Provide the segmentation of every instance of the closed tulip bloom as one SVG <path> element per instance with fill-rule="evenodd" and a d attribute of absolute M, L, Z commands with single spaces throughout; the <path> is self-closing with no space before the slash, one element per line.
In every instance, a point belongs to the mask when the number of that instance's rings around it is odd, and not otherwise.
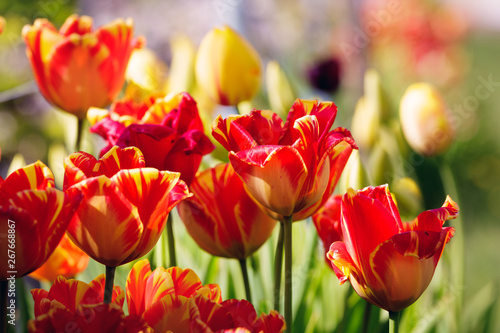
<path fill-rule="evenodd" d="M 400 119 L 402 130 L 407 141 L 412 148 L 417 152 L 425 156 L 432 156 L 440 154 L 446 151 L 453 141 L 454 137 L 454 131 L 445 101 L 439 91 L 432 85 L 425 83 L 418 83 L 410 86 L 406 91 L 400 102 Z"/>
<path fill-rule="evenodd" d="M 71 189 L 63 192 L 55 188 L 54 178 L 51 170 L 39 161 L 15 171 L 4 180 L 0 177 L 0 250 L 4 255 L 5 260 L 0 263 L 0 280 L 4 280 L 13 275 L 17 278 L 27 275 L 41 266 L 50 256 L 59 243 L 82 199 L 82 195 L 78 189 Z M 15 254 L 14 258 L 8 254 Z"/>
<path fill-rule="evenodd" d="M 178 202 L 190 196 L 186 184 L 179 179 L 179 174 L 145 167 L 144 157 L 136 147 L 124 149 L 115 146 L 99 160 L 84 152 L 74 153 L 65 159 L 65 175 L 64 188 L 79 188 L 85 197 L 68 227 L 68 235 L 80 248 L 92 258 L 106 266 L 113 267 L 127 263 L 148 253 L 157 242 L 165 225 L 168 214 Z"/>
<path fill-rule="evenodd" d="M 62 276 L 66 278 L 71 278 L 86 269 L 89 261 L 89 256 L 84 253 L 81 249 L 72 242 L 65 233 L 59 244 L 46 262 L 39 268 L 29 275 L 33 278 L 42 281 L 55 281 L 58 276 Z"/>
<path fill-rule="evenodd" d="M 32 26 L 28 25 L 23 28 L 22 35 L 27 47 L 26 51 L 38 86 L 43 96 L 52 104 L 67 112 L 74 114 L 80 119 L 84 119 L 88 108 L 92 106 L 103 107 L 110 103 L 118 94 L 123 86 L 126 67 L 133 49 L 140 46 L 141 42 L 133 37 L 133 23 L 131 19 L 126 21 L 118 19 L 93 31 L 92 26 L 92 18 L 85 16 L 71 15 L 65 22 L 58 32 L 47 19 L 37 19 Z"/>
<path fill-rule="evenodd" d="M 443 227 L 444 221 L 458 217 L 458 205 L 448 197 L 441 208 L 425 211 L 410 223 L 402 222 L 397 208 L 386 185 L 375 187 L 370 187 L 357 191 L 351 189 L 343 196 L 341 205 L 343 241 L 333 243 L 327 255 L 341 284 L 348 280 L 360 297 L 385 310 L 395 312 L 402 310 L 416 301 L 429 285 L 445 246 L 454 234 L 454 227 Z"/>
<path fill-rule="evenodd" d="M 180 203 L 178 207 L 179 214 L 188 232 L 202 249 L 213 255 L 238 259 L 245 259 L 252 254 L 270 237 L 275 225 L 276 221 L 266 214 L 263 208 L 252 199 L 246 191 L 242 182 L 230 164 L 220 164 L 215 167 L 204 171 L 198 175 L 190 186 L 193 197 Z"/>
<path fill-rule="evenodd" d="M 257 92 L 259 88 L 261 79 L 261 61 L 259 55 L 249 42 L 228 26 L 220 28 L 215 28 L 208 33 L 204 38 L 201 43 L 197 54 L 195 68 L 196 82 L 214 102 L 224 105 L 237 105 L 239 102 L 251 99 Z"/>
<path fill-rule="evenodd" d="M 297 100 L 293 105 L 284 124 L 279 116 L 268 111 L 255 110 L 245 116 L 231 116 L 224 120 L 220 115 L 212 126 L 213 137 L 228 151 L 231 164 L 246 186 L 251 195 L 261 204 L 277 215 L 283 217 L 293 215 L 293 220 L 301 220 L 315 213 L 326 201 L 332 193 L 352 150 L 357 148 L 349 132 L 343 128 L 330 129 L 335 119 L 337 108 L 332 102 Z"/>

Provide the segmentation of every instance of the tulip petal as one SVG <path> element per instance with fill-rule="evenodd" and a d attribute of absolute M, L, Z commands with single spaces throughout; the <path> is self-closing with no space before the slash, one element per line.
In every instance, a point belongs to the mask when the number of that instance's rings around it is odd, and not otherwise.
<path fill-rule="evenodd" d="M 68 225 L 82 198 L 78 190 L 70 190 L 65 193 L 54 188 L 48 188 L 44 190 L 27 190 L 19 192 L 6 203 L 0 201 L 0 218 L 2 222 L 0 226 L 0 233 L 7 235 L 7 219 L 14 221 L 16 230 L 16 257 L 23 258 L 16 263 L 17 278 L 30 273 L 41 266 L 50 256 L 59 243 Z M 7 274 L 7 260 L 0 264 L 3 274 Z M 7 252 L 7 242 L 1 244 L 1 250 Z"/>
<path fill-rule="evenodd" d="M 284 332 L 286 328 L 286 323 L 282 315 L 275 310 L 271 310 L 269 315 L 263 314 L 257 319 L 253 326 L 254 331 L 258 332 L 269 333 L 275 333 Z"/>
<path fill-rule="evenodd" d="M 200 117 L 196 101 L 187 93 L 180 93 L 175 95 L 169 100 L 165 99 L 163 103 L 168 105 L 168 114 L 163 115 L 161 124 L 174 129 L 180 133 L 183 133 L 192 130 L 197 130 L 203 132 L 204 127 Z"/>
<path fill-rule="evenodd" d="M 230 164 L 220 164 L 199 174 L 191 185 L 190 188 L 194 195 L 191 199 L 181 202 L 178 207 L 179 213 L 189 233 L 201 248 L 214 255 L 232 258 L 243 259 L 249 256 L 267 240 L 271 234 L 276 222 L 264 212 L 262 206 L 258 205 L 247 193 L 242 182 Z"/>
<path fill-rule="evenodd" d="M 337 111 L 337 106 L 332 102 L 319 102 L 316 100 L 305 100 L 297 99 L 292 106 L 288 114 L 281 139 L 280 140 L 279 144 L 284 145 L 292 145 L 298 138 L 298 134 L 293 130 L 296 120 L 307 115 L 312 115 L 316 117 L 318 122 L 318 128 L 320 136 L 329 131 L 336 117 Z"/>
<path fill-rule="evenodd" d="M 220 114 L 215 120 L 212 126 L 212 135 L 227 151 L 239 151 L 255 147 L 257 146 L 255 139 L 247 132 L 243 126 L 237 124 L 237 119 L 243 116 L 237 115 L 231 115 L 224 120 Z"/>
<path fill-rule="evenodd" d="M 215 147 L 208 137 L 201 131 L 196 130 L 191 130 L 180 136 L 163 162 L 162 169 L 165 170 L 174 170 L 181 173 L 181 179 L 188 185 L 190 185 L 197 172 L 203 156 L 208 154 L 213 151 Z"/>
<path fill-rule="evenodd" d="M 349 253 L 344 242 L 338 241 L 333 243 L 332 243 L 327 254 L 327 259 L 331 261 L 332 267 L 338 279 L 340 284 L 344 283 L 350 278 L 351 274 L 359 275 L 358 270 Z"/>
<path fill-rule="evenodd" d="M 222 296 L 220 286 L 217 284 L 208 284 L 196 290 L 196 294 L 204 296 L 204 297 L 213 301 L 217 303 L 221 303 L 222 301 Z"/>
<path fill-rule="evenodd" d="M 245 327 L 250 329 L 253 328 L 254 323 L 257 319 L 257 314 L 252 304 L 245 300 L 230 299 L 221 303 L 222 306 L 229 311 L 231 315 L 234 322 L 235 327 Z"/>
<path fill-rule="evenodd" d="M 144 155 L 147 167 L 153 167 L 164 171 L 164 162 L 175 143 L 179 135 L 176 131 L 165 126 L 149 124 L 132 124 L 123 131 L 116 143 L 119 146 L 123 148 L 130 146 L 139 147 Z"/>
<path fill-rule="evenodd" d="M 82 304 L 94 304 L 103 302 L 104 297 L 105 283 L 105 278 L 106 278 L 104 274 L 101 274 L 98 276 L 88 284 L 90 289 L 84 296 L 82 300 Z M 116 285 L 113 288 L 112 298 L 112 302 L 122 308 L 125 298 L 125 294 L 122 288 Z"/>
<path fill-rule="evenodd" d="M 341 209 L 342 195 L 331 195 L 323 207 L 316 213 L 311 216 L 319 236 L 322 241 L 325 252 L 325 254 L 328 253 L 331 244 L 337 241 L 343 241 L 343 238 L 341 226 Z"/>
<path fill-rule="evenodd" d="M 373 199 L 385 206 L 387 210 L 391 213 L 397 224 L 399 231 L 403 231 L 403 225 L 400 216 L 399 211 L 395 203 L 387 185 L 377 186 L 378 187 L 369 186 L 357 192 L 362 195 Z"/>
<path fill-rule="evenodd" d="M 381 307 L 389 311 L 399 311 L 411 304 L 425 291 L 431 280 L 438 261 L 444 248 L 445 242 L 452 230 L 448 229 L 439 234 L 430 231 L 427 236 L 424 232 L 407 232 L 400 235 L 396 235 L 379 246 L 373 253 L 370 258 L 372 270 L 376 280 L 371 282 L 371 288 L 377 296 L 378 302 L 377 306 Z M 435 247 L 430 242 L 437 235 L 440 239 Z M 429 239 L 426 243 L 425 238 Z M 404 250 L 404 254 L 400 253 Z"/>
<path fill-rule="evenodd" d="M 150 307 L 165 296 L 174 292 L 175 290 L 171 276 L 162 267 L 158 267 L 154 272 L 151 272 L 149 261 L 145 259 L 137 262 L 134 265 L 128 276 L 126 285 L 128 310 L 130 315 L 142 316 Z"/>
<path fill-rule="evenodd" d="M 15 171 L 11 174 L 2 182 L 0 182 L 0 198 L 8 199 L 16 195 L 17 192 L 25 190 L 41 190 L 55 187 L 54 177 L 50 169 L 46 165 L 39 161 L 38 162 L 28 165 Z"/>
<path fill-rule="evenodd" d="M 140 240 L 144 227 L 140 221 L 140 217 L 137 207 L 132 205 L 113 182 L 104 176 L 99 176 L 84 181 L 73 186 L 81 190 L 86 199 L 83 201 L 68 228 L 67 232 L 71 239 L 85 252 L 91 257 L 105 265 L 110 266 L 120 265 L 135 249 Z"/>
<path fill-rule="evenodd" d="M 121 171 L 110 179 L 117 187 L 118 191 L 122 193 L 130 204 L 137 208 L 140 220 L 142 224 L 142 235 L 139 242 L 137 243 L 136 248 L 127 261 L 133 260 L 149 252 L 158 240 L 167 221 L 167 217 L 173 207 L 180 201 L 189 196 L 187 188 L 183 183 L 178 181 L 179 173 L 163 171 L 159 171 L 153 168 L 142 168 Z"/>
<path fill-rule="evenodd" d="M 109 178 L 110 178 L 116 174 L 121 170 L 126 169 L 131 169 L 142 168 L 146 166 L 143 154 L 141 152 L 138 148 L 134 147 L 128 147 L 121 149 L 115 145 L 111 150 L 104 155 L 98 162 L 94 170 L 95 175 L 104 175 Z"/>
<path fill-rule="evenodd" d="M 82 152 L 74 153 L 68 156 L 64 162 L 65 171 L 64 190 L 75 184 L 92 177 L 103 175 L 110 178 L 123 169 L 128 169 L 141 168 L 145 166 L 144 158 L 140 150 L 134 147 L 130 147 L 122 149 L 114 145 L 99 161 L 90 153 Z"/>
<path fill-rule="evenodd" d="M 308 173 L 307 167 L 297 150 L 288 146 L 260 146 L 237 153 L 230 152 L 229 157 L 231 163 L 234 169 L 243 181 L 252 195 L 259 203 L 273 211 L 283 216 L 288 216 L 292 215 L 296 207 L 302 187 L 307 177 Z"/>
<path fill-rule="evenodd" d="M 171 276 L 175 287 L 175 294 L 179 296 L 183 296 L 189 298 L 196 295 L 196 291 L 202 287 L 202 283 L 196 273 L 190 269 L 182 269 L 178 267 L 171 267 L 166 270 Z"/>
<path fill-rule="evenodd" d="M 161 301 L 155 303 L 144 313 L 143 317 L 149 325 L 153 328 L 154 332 L 190 332 L 190 313 L 195 306 L 187 297 L 170 294 L 162 298 Z"/>
<path fill-rule="evenodd" d="M 217 332 L 220 330 L 228 329 L 234 327 L 233 317 L 226 307 L 221 304 L 215 302 L 204 297 L 205 296 L 198 295 L 192 299 L 194 303 L 198 309 L 199 313 L 199 319 L 209 327 L 212 331 Z"/>
<path fill-rule="evenodd" d="M 50 300 L 55 300 L 59 302 L 72 313 L 76 312 L 76 310 L 79 304 L 89 304 L 101 302 L 96 296 L 95 291 L 91 290 L 90 286 L 84 282 L 73 279 L 68 280 L 61 276 L 56 279 L 49 291 L 46 298 Z"/>
<path fill-rule="evenodd" d="M 357 192 L 353 189 L 349 189 L 346 195 L 344 195 L 341 207 L 342 215 L 342 229 L 347 250 L 355 263 L 364 271 L 370 266 L 369 257 L 379 244 L 385 241 L 394 235 L 399 233 L 398 223 L 395 214 L 399 217 L 397 209 L 395 213 L 388 209 L 384 202 L 364 195 L 363 194 L 368 192 L 374 194 L 375 198 L 381 198 L 389 202 L 393 202 L 385 194 L 386 187 L 378 187 L 376 188 L 368 188 L 362 191 Z"/>

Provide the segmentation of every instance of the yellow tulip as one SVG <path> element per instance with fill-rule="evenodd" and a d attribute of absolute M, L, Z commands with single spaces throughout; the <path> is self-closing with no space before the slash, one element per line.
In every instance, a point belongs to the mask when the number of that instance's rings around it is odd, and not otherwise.
<path fill-rule="evenodd" d="M 454 130 L 447 111 L 447 107 L 443 98 L 438 90 L 432 85 L 425 83 L 417 83 L 410 86 L 406 91 L 400 103 L 400 120 L 402 129 L 405 137 L 410 146 L 417 152 L 425 156 L 430 156 L 437 155 L 445 151 L 450 145 L 454 138 Z"/>
<path fill-rule="evenodd" d="M 212 30 L 204 37 L 199 48 L 196 61 L 195 70 L 197 83 L 206 93 L 213 100 L 218 104 L 227 105 L 235 105 L 242 101 L 251 99 L 257 92 L 259 88 L 261 79 L 261 64 L 260 57 L 250 43 L 229 27 L 226 26 L 221 28 L 216 28 Z"/>

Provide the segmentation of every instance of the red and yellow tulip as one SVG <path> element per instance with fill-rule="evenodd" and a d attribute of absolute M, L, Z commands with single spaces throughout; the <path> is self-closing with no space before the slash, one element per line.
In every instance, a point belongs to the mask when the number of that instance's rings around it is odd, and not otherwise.
<path fill-rule="evenodd" d="M 177 203 L 190 196 L 186 184 L 179 179 L 179 174 L 145 167 L 144 157 L 140 151 L 134 147 L 123 149 L 115 146 L 99 160 L 84 152 L 74 153 L 65 159 L 65 175 L 64 188 L 73 188 L 80 189 L 85 197 L 68 227 L 68 235 L 84 252 L 97 261 L 111 268 L 121 265 L 143 256 L 151 250 L 158 240 L 165 225 L 168 214 Z"/>
<path fill-rule="evenodd" d="M 112 146 L 117 145 L 123 148 L 130 146 L 138 147 L 143 153 L 147 166 L 156 168 L 160 170 L 168 170 L 182 173 L 180 178 L 188 184 L 192 181 L 199 167 L 202 157 L 212 151 L 215 147 L 204 133 L 202 123 L 195 100 L 188 93 L 180 93 L 163 99 L 147 100 L 141 103 L 136 103 L 128 100 L 115 103 L 109 113 L 103 112 L 96 109 L 91 110 L 90 114 L 91 122 L 98 122 L 91 128 L 91 132 L 95 132 L 107 140 L 108 146 L 101 151 L 101 155 L 107 152 Z"/>
<path fill-rule="evenodd" d="M 31 291 L 34 301 L 34 307 L 35 319 L 28 322 L 28 332 L 55 332 L 78 329 L 82 332 L 152 332 L 141 318 L 124 315 L 122 308 L 124 301 L 124 291 L 119 287 L 114 287 L 112 300 L 112 304 L 102 304 L 105 279 L 104 275 L 100 275 L 88 284 L 77 280 L 67 280 L 60 275 L 48 291 L 41 289 L 35 289 Z"/>
<path fill-rule="evenodd" d="M 351 189 L 343 196 L 341 205 L 343 241 L 333 243 L 327 255 L 340 282 L 350 281 L 358 295 L 373 304 L 388 311 L 397 312 L 407 307 L 417 300 L 429 284 L 445 246 L 454 234 L 454 227 L 442 227 L 445 221 L 458 217 L 458 205 L 448 197 L 441 208 L 423 212 L 416 219 L 409 223 L 402 222 L 397 208 L 386 185 L 375 187 L 370 187 L 357 191 Z"/>
<path fill-rule="evenodd" d="M 148 260 L 141 260 L 136 263 L 128 276 L 126 288 L 128 309 L 131 315 L 143 318 L 156 332 L 219 332 L 223 330 L 235 330 L 239 328 L 245 328 L 253 332 L 262 332 L 267 333 L 282 332 L 285 327 L 283 318 L 274 310 L 268 315 L 262 315 L 258 317 L 251 303 L 244 300 L 229 300 L 222 302 L 220 289 L 218 285 L 202 285 L 200 279 L 192 270 L 173 267 L 166 269 L 158 267 L 152 273 Z"/>
<path fill-rule="evenodd" d="M 72 278 L 77 274 L 85 270 L 89 261 L 89 256 L 85 254 L 82 250 L 73 243 L 65 233 L 59 244 L 46 262 L 39 268 L 29 275 L 33 278 L 42 281 L 55 281 L 57 277 L 61 275 L 66 278 Z"/>
<path fill-rule="evenodd" d="M 196 177 L 190 187 L 193 197 L 181 202 L 178 207 L 179 214 L 185 225 L 186 229 L 200 247 L 211 254 L 218 256 L 239 259 L 245 259 L 256 251 L 270 236 L 274 228 L 276 221 L 267 215 L 264 209 L 250 197 L 246 191 L 242 182 L 234 171 L 230 164 L 220 164 L 213 168 L 205 170 Z"/>
<path fill-rule="evenodd" d="M 78 280 L 70 279 L 68 280 L 61 276 L 57 278 L 48 291 L 41 289 L 32 289 L 31 292 L 34 302 L 34 314 L 36 318 L 47 313 L 52 309 L 57 308 L 65 308 L 74 314 L 80 306 L 87 305 L 92 305 L 102 303 L 104 292 L 105 277 L 102 273 L 88 284 Z M 117 304 L 121 310 L 125 299 L 125 295 L 121 287 L 115 286 L 113 289 L 112 303 Z"/>
<path fill-rule="evenodd" d="M 212 128 L 212 134 L 229 152 L 229 159 L 234 169 L 243 181 L 251 195 L 261 204 L 279 216 L 293 216 L 294 220 L 304 219 L 316 212 L 331 195 L 352 150 L 358 148 L 348 130 L 341 128 L 330 130 L 336 117 L 337 107 L 331 102 L 297 100 L 293 105 L 284 124 L 279 116 L 269 111 L 254 110 L 250 114 L 241 116 L 237 115 L 223 119 L 220 115 L 215 121 Z"/>
<path fill-rule="evenodd" d="M 196 60 L 195 71 L 197 83 L 203 90 L 214 102 L 224 105 L 237 105 L 239 102 L 251 99 L 257 92 L 259 88 L 261 79 L 261 61 L 259 56 L 251 44 L 228 26 L 220 28 L 215 28 L 208 33 L 202 41 L 197 54 Z"/>
<path fill-rule="evenodd" d="M 28 25 L 23 28 L 22 35 L 27 47 L 26 51 L 38 86 L 42 94 L 49 102 L 67 112 L 74 114 L 80 119 L 84 119 L 88 108 L 92 106 L 103 107 L 110 103 L 119 93 L 123 85 L 126 67 L 133 49 L 140 46 L 141 41 L 133 38 L 133 23 L 131 19 L 126 21 L 118 19 L 93 31 L 92 26 L 92 18 L 85 16 L 71 15 L 65 22 L 58 32 L 47 19 L 37 19 L 32 26 Z"/>
<path fill-rule="evenodd" d="M 78 189 L 70 189 L 64 192 L 55 188 L 54 178 L 51 170 L 39 161 L 17 170 L 4 180 L 0 176 L 0 250 L 4 255 L 5 260 L 0 263 L 0 281 L 12 276 L 19 277 L 26 275 L 40 267 L 50 256 L 59 243 L 82 199 L 82 195 Z M 9 256 L 12 252 L 15 256 Z"/>

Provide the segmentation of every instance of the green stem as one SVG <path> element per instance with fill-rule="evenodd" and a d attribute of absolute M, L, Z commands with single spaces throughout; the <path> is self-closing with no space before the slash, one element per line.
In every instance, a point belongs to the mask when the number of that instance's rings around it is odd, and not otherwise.
<path fill-rule="evenodd" d="M 78 119 L 77 126 L 77 133 L 76 142 L 75 151 L 80 151 L 81 149 L 81 143 L 83 130 L 84 124 L 84 119 Z"/>
<path fill-rule="evenodd" d="M 284 244 L 285 266 L 285 284 L 284 311 L 286 324 L 288 333 L 292 333 L 292 325 L 293 321 L 292 314 L 292 215 L 284 217 Z"/>
<path fill-rule="evenodd" d="M 400 316 L 400 312 L 395 312 L 389 311 L 389 333 L 397 333 L 399 332 Z"/>
<path fill-rule="evenodd" d="M 111 303 L 112 299 L 114 281 L 115 271 L 116 267 L 114 267 L 106 266 L 106 272 L 105 287 L 104 294 L 103 303 L 107 304 Z"/>
<path fill-rule="evenodd" d="M 7 298 L 8 292 L 8 286 L 9 280 L 3 281 L 4 280 L 0 281 L 0 299 L 1 303 L 0 308 L 1 308 L 0 312 L 1 318 L 1 332 L 7 332 L 7 306 L 8 296 Z"/>
<path fill-rule="evenodd" d="M 453 247 L 450 247 L 446 253 L 449 258 L 453 258 L 450 263 L 452 284 L 451 287 L 454 292 L 455 316 L 458 320 L 462 313 L 463 296 L 462 290 L 464 283 L 464 276 L 465 270 L 464 266 L 465 258 L 465 232 L 463 224 L 462 216 L 460 215 L 449 224 L 455 227 L 455 234 L 453 238 Z M 445 193 L 449 195 L 455 202 L 460 202 L 459 194 L 458 190 L 451 167 L 445 160 L 441 160 L 439 164 L 439 170 Z"/>
<path fill-rule="evenodd" d="M 246 297 L 247 301 L 252 302 L 250 285 L 249 281 L 249 277 L 247 267 L 247 260 L 245 259 L 240 259 L 239 261 L 242 273 L 245 289 Z"/>
<path fill-rule="evenodd" d="M 171 216 L 173 215 L 169 214 L 168 217 L 166 226 L 167 232 L 168 243 L 169 255 L 169 267 L 177 266 L 176 259 L 175 241 L 173 227 L 173 220 Z"/>
<path fill-rule="evenodd" d="M 372 307 L 371 303 L 365 301 L 365 307 L 363 320 L 361 332 L 363 333 L 367 333 L 368 331 L 370 318 Z"/>
<path fill-rule="evenodd" d="M 280 305 L 281 278 L 282 274 L 283 257 L 284 235 L 284 225 L 280 222 L 279 236 L 277 244 L 275 258 L 274 273 L 274 310 L 279 311 Z"/>

